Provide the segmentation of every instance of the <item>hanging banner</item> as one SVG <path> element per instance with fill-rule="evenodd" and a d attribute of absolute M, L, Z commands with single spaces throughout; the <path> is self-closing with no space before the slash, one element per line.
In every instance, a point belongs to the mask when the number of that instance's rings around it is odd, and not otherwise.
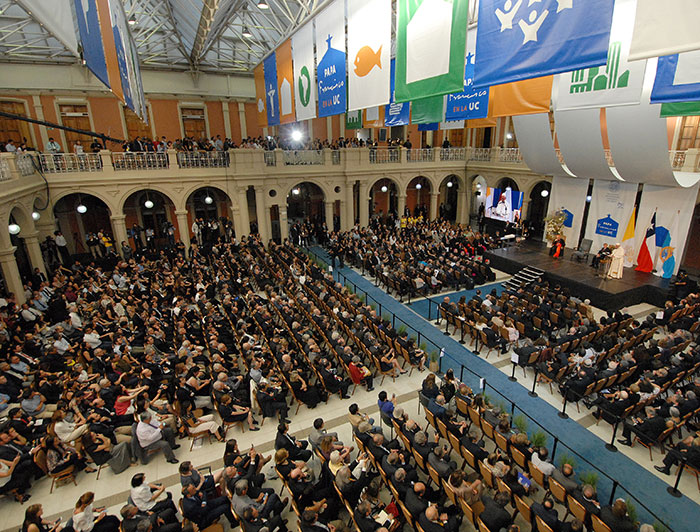
<path fill-rule="evenodd" d="M 262 63 L 254 68 L 254 80 L 256 96 L 257 125 L 261 127 L 267 127 L 267 118 L 266 103 L 267 97 L 265 89 L 265 81 L 263 67 Z"/>
<path fill-rule="evenodd" d="M 638 250 L 641 247 L 649 221 L 656 212 L 656 230 L 653 245 L 648 245 L 654 269 L 663 274 L 664 264 L 668 270 L 672 265 L 673 275 L 677 273 L 685 248 L 695 206 L 695 202 L 698 192 L 698 183 L 688 189 L 650 185 L 644 185 L 638 215 L 638 221 L 635 233 Z M 665 261 L 669 258 L 671 251 L 674 258 L 673 264 L 665 265 Z"/>
<path fill-rule="evenodd" d="M 395 102 L 395 60 L 391 59 L 391 72 L 390 79 L 391 83 L 390 96 L 390 104 L 385 106 L 385 125 L 388 127 L 408 125 L 410 121 L 410 102 L 398 103 Z"/>
<path fill-rule="evenodd" d="M 411 123 L 416 124 L 423 124 L 443 121 L 444 117 L 444 96 L 434 96 L 434 97 L 415 100 L 411 103 Z"/>
<path fill-rule="evenodd" d="M 665 118 L 665 117 L 686 116 L 695 116 L 700 115 L 700 101 L 688 101 L 690 102 L 669 103 L 665 103 L 661 105 L 660 117 Z"/>
<path fill-rule="evenodd" d="M 346 113 L 346 60 L 345 37 L 345 5 L 344 0 L 335 0 L 316 17 L 316 48 L 319 58 L 317 69 L 318 103 L 318 116 L 323 117 Z"/>
<path fill-rule="evenodd" d="M 473 89 L 474 67 L 474 63 L 476 44 L 476 32 L 472 31 L 467 34 L 467 53 L 464 80 L 464 89 L 461 93 L 449 94 L 447 98 L 445 116 L 447 120 L 478 119 L 487 117 L 488 113 L 489 91 L 488 87 L 477 89 Z"/>
<path fill-rule="evenodd" d="M 368 128 L 376 128 L 384 126 L 384 106 L 377 107 L 373 107 L 366 109 L 362 111 L 362 117 L 363 127 Z"/>
<path fill-rule="evenodd" d="M 427 123 L 423 124 L 418 124 L 418 131 L 422 132 L 423 131 L 437 131 L 439 128 L 439 123 Z"/>
<path fill-rule="evenodd" d="M 274 51 L 263 61 L 264 69 L 264 75 L 267 117 L 267 122 L 269 126 L 279 125 L 280 121 L 279 103 L 276 56 Z"/>
<path fill-rule="evenodd" d="M 110 88 L 110 79 L 107 70 L 105 51 L 99 17 L 98 9 L 96 0 L 74 0 L 73 4 L 75 8 L 78 30 L 82 46 L 83 58 L 88 69 L 106 86 Z"/>
<path fill-rule="evenodd" d="M 657 0 L 638 0 L 630 52 L 630 60 L 635 60 L 663 56 L 700 49 L 700 35 L 697 29 L 697 22 L 700 18 L 700 3 L 695 0 L 667 0 L 660 4 Z"/>
<path fill-rule="evenodd" d="M 279 46 L 275 52 L 277 65 L 277 77 L 280 117 L 280 124 L 293 123 L 296 119 L 294 105 L 294 79 L 291 41 L 287 40 Z"/>
<path fill-rule="evenodd" d="M 593 241 L 591 251 L 596 252 L 602 247 L 603 243 L 613 244 L 622 242 L 627 225 L 634 208 L 638 188 L 637 184 L 602 180 L 596 179 L 594 183 L 587 221 L 585 236 Z"/>
<path fill-rule="evenodd" d="M 555 110 L 562 110 L 584 108 L 596 108 L 617 105 L 627 105 L 638 104 L 640 100 L 646 61 L 628 62 L 629 49 L 636 4 L 636 0 L 616 0 L 614 10 L 606 65 L 598 66 L 557 75 L 557 81 L 555 85 L 558 89 L 555 101 Z"/>
<path fill-rule="evenodd" d="M 566 171 L 562 166 L 555 151 L 550 126 L 549 113 L 540 113 L 531 115 L 513 116 L 513 123 L 520 150 L 524 161 L 532 171 L 545 175 L 560 176 L 568 176 L 575 177 Z"/>
<path fill-rule="evenodd" d="M 456 121 L 450 121 L 440 122 L 439 127 L 440 130 L 453 130 L 464 129 L 465 125 L 465 120 L 458 120 Z"/>
<path fill-rule="evenodd" d="M 355 111 L 350 111 L 346 113 L 346 122 L 345 129 L 348 130 L 362 129 L 362 110 L 357 110 Z"/>
<path fill-rule="evenodd" d="M 572 249 L 578 245 L 578 241 L 581 230 L 583 217 L 586 204 L 586 198 L 588 191 L 589 180 L 558 176 L 553 178 L 549 199 L 547 216 L 551 216 L 560 209 L 568 215 L 563 226 L 562 232 L 566 240 L 567 247 Z"/>
<path fill-rule="evenodd" d="M 614 2 L 610 0 L 589 0 L 585 2 L 554 0 L 519 1 L 508 0 L 505 4 L 500 0 L 480 0 L 477 33 L 477 51 L 475 70 L 475 87 L 484 87 L 606 64 Z"/>
<path fill-rule="evenodd" d="M 397 0 L 396 59 L 396 101 L 403 102 L 457 92 L 463 90 L 463 76 L 465 64 L 467 27 L 468 23 L 468 0 Z"/>
<path fill-rule="evenodd" d="M 390 79 L 391 25 L 392 15 L 391 0 L 353 0 L 348 3 L 348 89 L 348 110 L 361 109 L 388 104 L 390 96 Z"/>
<path fill-rule="evenodd" d="M 291 38 L 294 75 L 294 86 L 295 110 L 297 121 L 311 119 L 316 117 L 316 92 L 314 55 L 313 20 L 300 28 Z"/>
<path fill-rule="evenodd" d="M 490 87 L 488 118 L 494 118 L 504 116 L 512 116 L 543 113 L 549 113 L 553 79 L 552 75 L 544 77 L 532 79 Z"/>
<path fill-rule="evenodd" d="M 656 77 L 651 94 L 651 103 L 670 103 L 700 100 L 700 51 L 694 51 L 665 57 L 659 57 L 657 67 Z"/>

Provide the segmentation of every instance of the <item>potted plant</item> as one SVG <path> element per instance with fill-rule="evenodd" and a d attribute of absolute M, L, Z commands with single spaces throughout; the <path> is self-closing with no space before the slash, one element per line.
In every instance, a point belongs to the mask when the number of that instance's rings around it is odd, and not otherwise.
<path fill-rule="evenodd" d="M 639 522 L 638 519 L 638 514 L 636 504 L 632 503 L 631 499 L 627 498 L 625 501 L 627 506 L 627 514 L 629 518 L 632 522 L 636 524 Z"/>
<path fill-rule="evenodd" d="M 527 420 L 524 415 L 520 414 L 513 417 L 513 425 L 517 428 L 520 433 L 527 434 L 528 424 Z"/>
<path fill-rule="evenodd" d="M 434 350 L 430 354 L 429 370 L 434 373 L 438 373 L 439 369 L 439 357 L 438 352 Z"/>
<path fill-rule="evenodd" d="M 401 324 L 398 329 L 398 334 L 401 335 L 405 332 L 407 331 L 406 326 L 402 324 Z"/>
<path fill-rule="evenodd" d="M 599 476 L 597 472 L 588 471 L 578 475 L 579 480 L 581 484 L 586 485 L 586 484 L 591 485 L 595 489 L 597 486 Z"/>
<path fill-rule="evenodd" d="M 559 468 L 561 469 L 565 464 L 569 464 L 573 469 L 574 467 L 575 469 L 576 463 L 575 459 L 570 455 L 565 453 L 560 456 L 558 463 L 559 463 Z"/>
<path fill-rule="evenodd" d="M 542 431 L 536 431 L 531 438 L 531 443 L 533 448 L 537 448 L 546 446 L 547 440 L 547 435 Z"/>

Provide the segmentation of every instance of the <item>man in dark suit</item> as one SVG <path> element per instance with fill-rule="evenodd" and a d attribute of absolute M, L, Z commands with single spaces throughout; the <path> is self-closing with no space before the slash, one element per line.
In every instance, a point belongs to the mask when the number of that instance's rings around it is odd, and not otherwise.
<path fill-rule="evenodd" d="M 289 529 L 286 526 L 286 520 L 282 520 L 278 515 L 273 520 L 264 518 L 260 516 L 258 511 L 255 507 L 251 506 L 244 510 L 243 515 L 240 516 L 244 523 L 244 529 L 248 532 L 259 532 L 262 528 L 266 528 L 268 532 L 273 532 L 277 531 L 281 532 L 285 532 Z"/>
<path fill-rule="evenodd" d="M 375 532 L 382 526 L 374 520 L 371 515 L 371 509 L 370 504 L 366 501 L 362 501 L 357 506 L 354 512 L 354 519 L 361 532 Z"/>
<path fill-rule="evenodd" d="M 225 496 L 209 499 L 205 493 L 197 491 L 197 487 L 192 484 L 189 484 L 183 488 L 183 497 L 182 502 L 183 512 L 183 516 L 196 524 L 202 530 L 206 528 L 216 521 L 222 514 L 226 516 L 232 528 L 236 527 L 238 523 L 231 510 L 230 500 Z"/>
<path fill-rule="evenodd" d="M 290 460 L 295 461 L 300 460 L 306 462 L 311 458 L 312 454 L 311 450 L 307 450 L 308 442 L 304 441 L 297 441 L 295 437 L 288 434 L 288 425 L 285 423 L 279 423 L 278 430 L 275 440 L 275 449 L 278 450 L 283 448 L 288 451 Z"/>
<path fill-rule="evenodd" d="M 542 503 L 534 502 L 531 506 L 531 511 L 534 516 L 538 516 L 553 530 L 557 530 L 559 525 L 558 513 L 554 506 L 552 499 L 548 498 L 545 498 Z"/>
<path fill-rule="evenodd" d="M 509 495 L 504 492 L 499 492 L 492 498 L 486 495 L 482 495 L 482 501 L 484 505 L 484 509 L 479 516 L 490 532 L 499 532 L 502 528 L 506 528 L 512 523 L 512 517 L 505 507 L 510 501 Z"/>
<path fill-rule="evenodd" d="M 413 490 L 408 490 L 406 496 L 405 504 L 407 508 L 413 516 L 421 515 L 429 505 L 429 502 L 425 496 L 426 488 L 425 484 L 422 482 L 418 482 L 413 485 Z"/>
<path fill-rule="evenodd" d="M 424 512 L 419 515 L 418 521 L 425 532 L 455 532 L 459 530 L 460 523 L 458 518 L 455 514 L 450 516 L 446 513 L 440 513 L 437 505 L 431 505 Z"/>
<path fill-rule="evenodd" d="M 655 409 L 648 405 L 645 409 L 646 419 L 644 420 L 637 418 L 636 423 L 632 424 L 626 418 L 623 428 L 623 439 L 619 439 L 618 442 L 624 445 L 631 446 L 631 432 L 634 431 L 637 436 L 646 442 L 655 442 L 659 436 L 663 433 L 666 428 L 666 422 L 662 417 L 658 416 Z"/>
<path fill-rule="evenodd" d="M 153 532 L 180 532 L 181 526 L 173 509 L 169 508 L 159 512 L 142 512 L 134 505 L 126 504 L 120 511 L 122 518 L 122 522 L 121 527 L 124 532 L 137 532 L 137 528 L 140 522 L 146 520 L 150 522 Z"/>

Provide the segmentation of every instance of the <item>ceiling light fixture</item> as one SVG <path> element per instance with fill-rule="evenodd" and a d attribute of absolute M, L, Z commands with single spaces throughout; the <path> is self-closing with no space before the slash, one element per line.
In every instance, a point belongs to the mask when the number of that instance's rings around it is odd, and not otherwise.
<path fill-rule="evenodd" d="M 242 31 L 242 36 L 246 38 L 252 38 L 253 35 L 252 34 L 250 31 L 248 26 L 246 25 L 244 25 Z"/>
<path fill-rule="evenodd" d="M 81 202 L 76 208 L 77 212 L 81 214 L 85 214 L 87 211 L 87 207 Z"/>
<path fill-rule="evenodd" d="M 388 187 L 385 185 L 384 184 L 381 188 L 381 192 L 386 193 L 388 191 Z"/>
<path fill-rule="evenodd" d="M 449 188 L 451 188 L 453 186 L 453 182 L 451 181 L 449 181 L 446 186 Z"/>
<path fill-rule="evenodd" d="M 21 229 L 19 225 L 15 223 L 10 223 L 8 226 L 8 230 L 11 235 L 16 235 L 20 233 Z"/>
<path fill-rule="evenodd" d="M 212 204 L 214 200 L 213 199 L 210 195 L 207 189 L 206 197 L 205 195 L 204 202 L 205 204 L 210 205 Z"/>
<path fill-rule="evenodd" d="M 269 6 L 266 0 L 261 0 L 257 3 L 257 7 L 264 10 L 269 9 Z"/>
<path fill-rule="evenodd" d="M 300 189 L 298 188 L 296 188 L 292 190 L 292 194 L 295 195 L 299 195 L 300 193 Z"/>
<path fill-rule="evenodd" d="M 135 15 L 132 14 L 129 18 L 128 20 L 128 24 L 131 26 L 136 25 L 137 23 L 135 16 Z"/>
<path fill-rule="evenodd" d="M 549 195 L 549 191 L 547 189 L 543 189 L 541 192 L 541 196 L 544 198 L 545 198 Z"/>
<path fill-rule="evenodd" d="M 41 215 L 38 211 L 33 211 L 32 214 L 32 218 L 34 221 L 38 221 L 40 219 Z"/>
<path fill-rule="evenodd" d="M 422 184 L 421 183 L 417 183 L 415 187 L 418 191 L 419 190 L 422 188 Z"/>

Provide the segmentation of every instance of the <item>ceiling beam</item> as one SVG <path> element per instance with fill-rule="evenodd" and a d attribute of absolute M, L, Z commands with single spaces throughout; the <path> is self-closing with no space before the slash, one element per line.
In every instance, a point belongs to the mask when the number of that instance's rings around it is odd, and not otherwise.
<path fill-rule="evenodd" d="M 209 35 L 220 0 L 203 0 L 202 9 L 196 35 L 195 36 L 192 49 L 190 56 L 190 60 L 195 66 L 199 63 L 204 51 L 205 44 Z"/>

